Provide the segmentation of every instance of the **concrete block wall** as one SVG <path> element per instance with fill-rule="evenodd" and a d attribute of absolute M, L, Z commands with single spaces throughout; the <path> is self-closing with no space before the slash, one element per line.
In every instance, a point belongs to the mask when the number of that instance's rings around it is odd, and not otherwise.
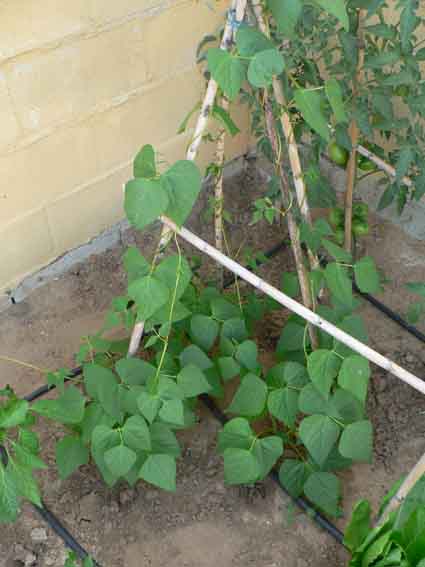
<path fill-rule="evenodd" d="M 131 175 L 131 160 L 144 143 L 152 143 L 168 163 L 183 158 L 190 134 L 177 136 L 177 128 L 186 114 L 203 95 L 204 81 L 195 63 L 196 46 L 204 35 L 215 31 L 223 21 L 227 2 L 201 2 L 193 0 L 4 0 L 0 4 L 0 145 L 0 294 L 4 294 L 21 280 L 67 251 L 86 242 L 122 218 L 122 185 Z M 242 109 L 234 109 L 232 114 L 243 132 L 229 143 L 225 157 L 231 158 L 246 151 L 248 143 L 247 117 Z M 199 164 L 205 165 L 213 154 L 212 146 L 202 148 Z"/>

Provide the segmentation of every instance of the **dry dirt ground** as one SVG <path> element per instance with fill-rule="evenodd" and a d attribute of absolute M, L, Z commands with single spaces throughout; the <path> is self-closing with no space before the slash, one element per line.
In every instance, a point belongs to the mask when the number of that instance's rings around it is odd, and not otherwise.
<path fill-rule="evenodd" d="M 199 426 L 183 435 L 184 453 L 178 467 L 178 488 L 176 494 L 168 494 L 141 483 L 135 490 L 121 486 L 109 492 L 92 466 L 85 467 L 66 481 L 59 480 L 55 472 L 53 446 L 61 430 L 45 423 L 39 426 L 46 447 L 44 457 L 51 467 L 41 477 L 45 501 L 76 537 L 104 567 L 208 567 L 218 565 L 225 567 L 340 567 L 346 564 L 346 552 L 308 518 L 292 506 L 289 500 L 270 482 L 266 481 L 266 494 L 248 498 L 237 490 L 224 486 L 222 462 L 215 449 L 218 424 L 206 410 L 201 410 Z M 78 348 L 80 336 L 94 332 L 99 328 L 112 297 L 124 290 L 125 278 L 119 258 L 127 245 L 137 243 L 148 253 L 157 238 L 154 233 L 141 237 L 129 231 L 121 245 L 74 268 L 67 274 L 37 290 L 23 302 L 12 307 L 0 317 L 0 353 L 48 369 L 74 365 L 73 354 Z M 369 411 L 375 427 L 375 464 L 358 466 L 344 475 L 344 500 L 346 513 L 357 499 L 367 497 L 376 505 L 391 484 L 411 467 L 425 450 L 424 425 L 425 399 L 381 370 L 375 369 L 370 390 Z M 411 240 L 393 225 L 373 218 L 371 234 L 362 245 L 375 259 L 390 281 L 380 299 L 403 314 L 410 298 L 402 286 L 405 282 L 425 278 L 424 244 Z M 0 529 L 0 565 L 6 567 L 62 567 L 66 553 L 62 542 L 43 522 L 30 506 L 25 505 L 18 524 Z M 366 304 L 363 309 L 370 336 L 370 345 L 397 361 L 419 376 L 425 376 L 425 346 Z M 248 224 L 251 215 L 246 208 L 246 192 L 254 193 L 259 180 L 250 172 L 226 184 L 227 206 L 238 224 L 230 239 L 234 251 L 242 242 L 260 250 L 280 240 L 279 232 L 265 225 L 250 231 Z M 9 382 L 20 394 L 29 393 L 44 380 L 36 371 L 0 361 L 0 387 Z M 291 266 L 290 253 L 285 251 L 261 270 L 270 282 L 278 283 L 283 270 Z M 206 223 L 198 213 L 207 207 L 203 200 L 192 220 L 193 226 L 205 234 Z M 270 329 L 270 343 L 276 340 L 280 329 Z M 343 527 L 346 517 L 338 525 Z"/>

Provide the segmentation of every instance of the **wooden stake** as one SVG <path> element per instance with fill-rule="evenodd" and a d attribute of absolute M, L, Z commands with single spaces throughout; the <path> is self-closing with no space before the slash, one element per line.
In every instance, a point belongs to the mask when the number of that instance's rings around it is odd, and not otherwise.
<path fill-rule="evenodd" d="M 225 139 L 226 133 L 225 128 L 222 128 L 219 133 L 215 158 L 215 162 L 218 170 L 214 185 L 214 218 L 215 244 L 216 248 L 222 252 L 224 251 L 223 240 L 224 231 L 223 220 L 224 195 L 223 188 L 223 171 L 225 160 Z M 224 281 L 224 271 L 221 265 L 217 265 L 217 280 L 219 288 L 222 289 Z M 226 97 L 222 97 L 221 106 L 227 112 L 229 108 L 229 102 Z"/>
<path fill-rule="evenodd" d="M 366 148 L 358 144 L 357 148 L 357 152 L 367 158 L 374 163 L 380 169 L 392 177 L 396 177 L 396 169 Z M 406 176 L 400 181 L 411 189 L 414 185 L 412 181 L 409 177 Z"/>
<path fill-rule="evenodd" d="M 425 454 L 424 454 L 408 475 L 385 509 L 382 515 L 378 520 L 377 525 L 383 525 L 386 521 L 393 510 L 397 509 L 401 505 L 415 485 L 425 473 Z"/>

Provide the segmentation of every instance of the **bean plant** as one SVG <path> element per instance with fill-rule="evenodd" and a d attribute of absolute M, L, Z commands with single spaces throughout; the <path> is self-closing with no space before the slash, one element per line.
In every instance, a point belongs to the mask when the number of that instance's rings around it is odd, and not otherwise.
<path fill-rule="evenodd" d="M 0 441 L 3 448 L 0 469 L 0 521 L 16 521 L 22 498 L 42 506 L 34 471 L 44 468 L 34 424 L 42 417 L 64 425 L 65 434 L 56 444 L 58 475 L 65 480 L 80 467 L 94 461 L 108 487 L 124 481 L 132 486 L 141 480 L 168 491 L 179 490 L 175 464 L 181 455 L 179 430 L 196 427 L 198 402 L 208 395 L 221 405 L 229 419 L 217 436 L 217 450 L 223 457 L 225 483 L 250 485 L 263 480 L 275 468 L 282 484 L 294 496 L 303 495 L 330 517 L 341 516 L 341 480 L 337 473 L 357 462 L 371 463 L 373 452 L 373 427 L 365 412 L 371 370 L 367 360 L 319 329 L 314 345 L 304 320 L 294 314 L 287 317 L 274 351 L 274 362 L 265 364 L 259 354 L 257 331 L 279 306 L 271 300 L 238 286 L 226 291 L 203 281 L 197 264 L 184 254 L 176 234 L 165 255 L 159 252 L 149 259 L 133 246 L 122 257 L 128 280 L 125 293 L 113 300 L 102 330 L 84 338 L 76 359 L 82 366 L 82 377 L 68 383 L 69 368 L 47 374 L 48 383 L 57 389 L 58 396 L 31 404 L 16 397 L 10 387 L 1 390 Z M 305 146 L 307 197 L 311 207 L 336 207 L 336 196 L 319 169 L 319 159 L 337 146 L 341 164 L 354 148 L 349 124 L 357 123 L 363 142 L 374 148 L 383 134 L 399 148 L 381 156 L 396 159 L 396 174 L 381 197 L 383 207 L 396 199 L 401 209 L 409 199 L 419 199 L 423 195 L 422 128 L 420 121 L 424 93 L 419 64 L 425 57 L 415 34 L 422 22 L 417 13 L 417 0 L 399 0 L 400 17 L 397 24 L 386 24 L 384 0 L 338 0 L 267 0 L 264 7 L 269 34 L 261 33 L 251 16 L 239 27 L 230 51 L 205 45 L 206 72 L 218 83 L 220 94 L 231 102 L 239 100 L 248 105 L 258 146 L 277 170 L 287 147 L 279 120 L 284 111 L 290 114 L 297 144 Z M 371 256 L 356 257 L 356 249 L 342 248 L 343 209 L 309 223 L 298 208 L 291 184 L 288 209 L 282 205 L 278 172 L 271 179 L 264 197 L 252 204 L 253 223 L 273 223 L 286 217 L 290 208 L 298 222 L 298 235 L 306 250 L 320 258 L 318 266 L 305 265 L 315 312 L 365 343 L 368 333 L 357 311 L 361 303 L 353 293 L 353 279 L 361 292 L 378 293 L 382 288 L 381 276 Z M 201 190 L 201 171 L 192 161 L 181 160 L 164 169 L 152 145 L 144 145 L 135 157 L 132 178 L 125 187 L 125 212 L 132 227 L 143 232 L 165 216 L 181 227 L 189 216 Z M 267 130 L 264 97 L 272 95 L 272 82 L 277 79 L 284 87 L 285 105 L 270 100 L 281 154 L 277 155 Z M 109 340 L 109 330 L 120 327 L 129 334 L 136 323 L 144 321 L 144 335 L 137 357 L 127 357 L 129 339 Z M 281 289 L 288 295 L 298 299 L 301 285 L 296 272 L 282 273 Z M 234 135 L 238 130 L 228 112 L 215 106 L 211 112 Z M 410 111 L 409 118 L 396 118 L 391 97 L 401 97 Z M 360 204 L 352 209 L 354 221 L 367 223 L 368 209 Z M 358 51 L 364 51 L 364 64 L 359 83 Z M 409 192 L 402 180 L 408 174 L 415 184 Z M 363 25 L 362 44 L 358 43 L 358 26 Z M 180 130 L 189 126 L 190 114 Z"/>
<path fill-rule="evenodd" d="M 273 467 L 280 464 L 280 480 L 294 496 L 303 493 L 330 515 L 339 515 L 340 482 L 333 471 L 349 466 L 353 460 L 370 462 L 372 454 L 372 429 L 364 410 L 370 369 L 366 361 L 323 333 L 320 338 L 320 348 L 312 353 L 304 321 L 292 315 L 284 328 L 276 349 L 276 365 L 266 369 L 259 360 L 254 331 L 268 310 L 276 308 L 270 301 L 251 293 L 246 294 L 224 293 L 193 280 L 189 263 L 175 238 L 176 253 L 168 255 L 158 263 L 146 260 L 137 248 L 129 248 L 122 259 L 129 278 L 127 294 L 114 299 L 106 320 L 104 331 L 121 324 L 130 329 L 136 320 L 144 320 L 146 333 L 141 350 L 144 357 L 130 358 L 125 356 L 128 341 L 109 341 L 100 334 L 85 338 L 77 358 L 83 365 L 83 382 L 65 386 L 66 369 L 49 375 L 49 383 L 57 385 L 60 393 L 56 399 L 40 400 L 30 406 L 7 390 L 0 425 L 7 433 L 18 429 L 17 442 L 7 435 L 3 441 L 8 462 L 2 469 L 2 502 L 3 520 L 15 520 L 19 507 L 18 494 L 40 505 L 39 494 L 31 475 L 32 469 L 44 466 L 38 455 L 38 445 L 28 427 L 38 415 L 62 423 L 69 431 L 55 446 L 59 477 L 66 478 L 92 458 L 109 487 L 123 479 L 132 485 L 141 479 L 167 490 L 176 490 L 176 460 L 182 453 L 175 431 L 196 425 L 196 400 L 205 393 L 220 399 L 229 381 L 240 381 L 232 400 L 226 409 L 229 419 L 218 437 L 218 451 L 223 455 L 225 480 L 230 484 L 251 484 L 264 479 Z M 127 184 L 125 205 L 129 221 L 141 231 L 161 214 L 166 214 L 180 225 L 184 222 L 201 188 L 201 178 L 198 168 L 192 162 L 180 161 L 161 173 L 157 171 L 153 147 L 144 146 L 134 161 L 134 179 Z M 354 302 L 347 266 L 352 260 L 349 254 L 325 238 L 324 243 L 335 257 L 319 277 L 327 282 L 335 300 L 333 308 L 321 306 L 319 311 L 365 341 L 365 331 L 360 319 L 350 313 Z M 362 259 L 353 268 L 359 286 L 368 290 L 377 277 L 372 261 Z M 284 290 L 296 296 L 298 283 L 294 274 L 283 274 Z M 18 473 L 29 482 L 20 482 Z M 326 236 L 333 236 L 328 226 Z"/>

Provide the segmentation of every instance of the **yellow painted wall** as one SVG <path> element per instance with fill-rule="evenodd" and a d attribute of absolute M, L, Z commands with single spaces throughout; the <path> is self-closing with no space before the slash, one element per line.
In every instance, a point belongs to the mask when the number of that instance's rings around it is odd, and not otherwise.
<path fill-rule="evenodd" d="M 1 0 L 0 9 L 0 292 L 13 287 L 26 275 L 37 270 L 65 252 L 87 241 L 122 218 L 122 185 L 131 175 L 131 160 L 144 143 L 152 143 L 169 162 L 184 158 L 188 136 L 175 135 L 181 120 L 202 96 L 205 83 L 195 63 L 196 46 L 205 33 L 214 32 L 223 19 L 227 2 L 204 1 L 124 0 Z M 232 140 L 226 153 L 228 158 L 243 152 L 248 144 L 246 116 L 238 109 L 235 118 L 245 133 Z M 205 164 L 212 152 L 212 147 L 202 149 L 200 163 Z"/>

